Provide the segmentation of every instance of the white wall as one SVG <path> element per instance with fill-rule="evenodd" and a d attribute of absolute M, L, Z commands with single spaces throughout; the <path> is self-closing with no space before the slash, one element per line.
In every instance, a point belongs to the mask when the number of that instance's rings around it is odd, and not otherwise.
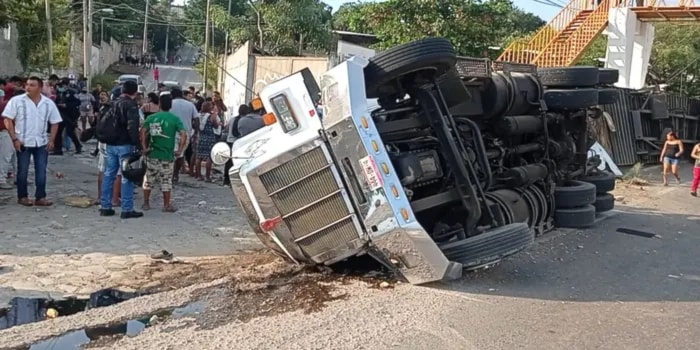
<path fill-rule="evenodd" d="M 0 75 L 14 75 L 22 72 L 23 68 L 18 58 L 18 32 L 15 25 L 12 24 L 0 29 Z"/>
<path fill-rule="evenodd" d="M 248 41 L 232 54 L 227 57 L 225 67 L 229 74 L 224 73 L 223 82 L 224 80 L 224 87 L 222 92 L 224 101 L 229 109 L 229 113 L 227 117 L 231 117 L 237 115 L 238 106 L 246 103 L 246 84 L 248 84 L 250 48 Z"/>

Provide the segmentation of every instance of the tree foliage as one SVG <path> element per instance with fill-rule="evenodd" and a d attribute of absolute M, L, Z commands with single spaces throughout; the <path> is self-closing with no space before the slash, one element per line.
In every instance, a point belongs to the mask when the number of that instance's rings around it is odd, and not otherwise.
<path fill-rule="evenodd" d="M 335 14 L 333 23 L 336 29 L 376 34 L 379 40 L 377 48 L 382 49 L 430 36 L 441 36 L 451 40 L 460 55 L 479 56 L 493 56 L 488 48 L 500 46 L 509 39 L 527 34 L 541 27 L 545 23 L 539 17 L 515 8 L 510 0 L 486 0 L 464 1 L 460 0 L 428 1 L 417 0 L 408 4 L 401 0 L 389 0 L 381 3 L 362 3 L 356 2 L 343 5 Z"/>
<path fill-rule="evenodd" d="M 298 55 L 308 53 L 324 53 L 329 51 L 331 40 L 330 33 L 332 16 L 330 7 L 320 0 L 260 0 L 251 2 L 243 0 L 233 0 L 230 15 L 227 10 L 228 0 L 211 0 L 210 19 L 215 26 L 212 50 L 217 53 L 221 52 L 225 42 L 225 34 L 228 33 L 231 44 L 237 46 L 249 40 L 255 45 L 258 50 L 273 55 Z M 206 0 L 192 0 L 186 5 L 185 13 L 188 21 L 203 21 L 205 17 Z M 192 42 L 198 45 L 204 44 L 204 26 L 187 28 L 186 35 Z"/>
<path fill-rule="evenodd" d="M 655 32 L 655 39 L 651 55 L 649 73 L 646 81 L 651 84 L 668 84 L 668 90 L 691 96 L 700 96 L 700 43 L 697 39 L 700 34 L 700 26 L 689 24 L 681 24 L 661 23 L 656 25 Z"/>

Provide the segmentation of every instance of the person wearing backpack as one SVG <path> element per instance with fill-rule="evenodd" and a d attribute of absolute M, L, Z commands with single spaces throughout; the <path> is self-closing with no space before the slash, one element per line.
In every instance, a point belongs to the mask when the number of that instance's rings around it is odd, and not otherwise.
<path fill-rule="evenodd" d="M 139 107 L 135 99 L 138 89 L 136 82 L 132 81 L 123 82 L 122 94 L 118 100 L 112 103 L 112 106 L 98 122 L 96 131 L 98 140 L 106 145 L 105 169 L 102 186 L 100 216 L 112 216 L 116 213 L 112 207 L 112 193 L 115 179 L 120 168 L 121 161 L 130 157 L 135 151 L 140 149 L 140 118 Z M 134 210 L 133 193 L 135 184 L 122 176 L 121 197 L 121 218 L 125 219 L 142 217 L 143 213 Z"/>

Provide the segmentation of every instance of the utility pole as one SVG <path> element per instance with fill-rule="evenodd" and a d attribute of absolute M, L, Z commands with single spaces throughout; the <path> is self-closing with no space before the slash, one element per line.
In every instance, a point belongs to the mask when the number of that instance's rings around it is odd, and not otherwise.
<path fill-rule="evenodd" d="M 204 52 L 204 63 L 203 82 L 204 80 L 203 89 L 206 94 L 208 82 L 208 54 L 209 34 L 210 10 L 211 0 L 207 0 L 206 7 L 205 29 Z"/>
<path fill-rule="evenodd" d="M 150 1 L 146 0 L 146 4 L 144 22 L 143 39 L 142 52 L 142 56 L 146 54 L 147 50 L 147 33 L 148 23 L 149 9 L 149 5 Z"/>
<path fill-rule="evenodd" d="M 91 39 L 89 33 L 88 34 L 89 26 L 88 28 L 90 6 L 91 2 L 90 0 L 83 0 L 83 52 L 83 74 L 87 79 L 90 75 L 91 45 Z"/>
<path fill-rule="evenodd" d="M 87 38 L 88 46 L 90 54 L 90 59 L 88 59 L 88 71 L 89 75 L 84 75 L 87 79 L 86 86 L 89 92 L 90 90 L 92 78 L 91 76 L 92 70 L 91 64 L 93 37 L 93 0 L 88 0 L 89 4 L 88 9 L 88 33 Z M 100 44 L 101 46 L 101 41 Z"/>
<path fill-rule="evenodd" d="M 54 61 L 53 48 L 52 27 L 51 12 L 50 7 L 49 0 L 45 0 L 45 13 L 47 29 L 48 43 L 48 48 L 49 70 L 49 74 L 54 74 Z"/>
<path fill-rule="evenodd" d="M 223 59 L 222 61 L 220 74 L 221 80 L 219 89 L 222 90 L 224 89 L 224 83 L 225 79 L 223 78 L 226 70 L 229 40 L 229 31 L 227 30 L 225 34 L 225 43 L 223 55 Z M 230 16 L 231 14 L 232 0 L 228 0 L 228 15 Z"/>
<path fill-rule="evenodd" d="M 165 46 L 165 63 L 168 64 L 169 54 L 168 56 L 169 44 L 169 31 L 170 27 L 171 11 L 171 0 L 167 1 L 168 8 L 167 12 L 168 20 L 167 18 L 168 23 L 166 27 Z"/>

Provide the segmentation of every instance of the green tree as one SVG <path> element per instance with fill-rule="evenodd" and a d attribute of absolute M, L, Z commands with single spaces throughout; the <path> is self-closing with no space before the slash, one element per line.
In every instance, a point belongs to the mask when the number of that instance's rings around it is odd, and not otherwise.
<path fill-rule="evenodd" d="M 228 0 L 211 0 L 210 19 L 215 28 L 214 43 L 211 47 L 215 53 L 220 53 L 225 41 L 225 34 L 229 33 L 229 39 L 234 46 L 249 40 L 262 52 L 273 55 L 297 55 L 310 52 L 317 53 L 325 53 L 329 51 L 331 41 L 330 32 L 332 16 L 330 7 L 320 0 L 261 0 L 255 1 L 233 0 L 230 15 L 227 10 Z M 188 22 L 204 22 L 205 18 L 206 0 L 191 0 L 186 7 L 185 13 Z M 192 26 L 186 30 L 186 36 L 197 45 L 204 45 L 204 26 L 198 27 Z"/>
<path fill-rule="evenodd" d="M 697 40 L 700 34 L 700 26 L 692 24 L 658 23 L 655 29 L 655 38 L 651 53 L 649 73 L 646 81 L 651 84 L 668 84 L 668 90 L 691 96 L 700 96 L 700 44 Z"/>
<path fill-rule="evenodd" d="M 480 0 L 468 1 L 458 0 L 430 1 L 418 1 L 408 2 L 400 0 L 389 0 L 381 3 L 352 3 L 343 5 L 334 16 L 334 25 L 336 29 L 374 33 L 379 39 L 378 49 L 382 49 L 430 36 L 441 36 L 451 40 L 460 55 L 477 56 L 492 56 L 489 47 L 499 46 L 504 42 L 539 28 L 545 23 L 536 16 L 515 8 L 510 0 Z"/>

